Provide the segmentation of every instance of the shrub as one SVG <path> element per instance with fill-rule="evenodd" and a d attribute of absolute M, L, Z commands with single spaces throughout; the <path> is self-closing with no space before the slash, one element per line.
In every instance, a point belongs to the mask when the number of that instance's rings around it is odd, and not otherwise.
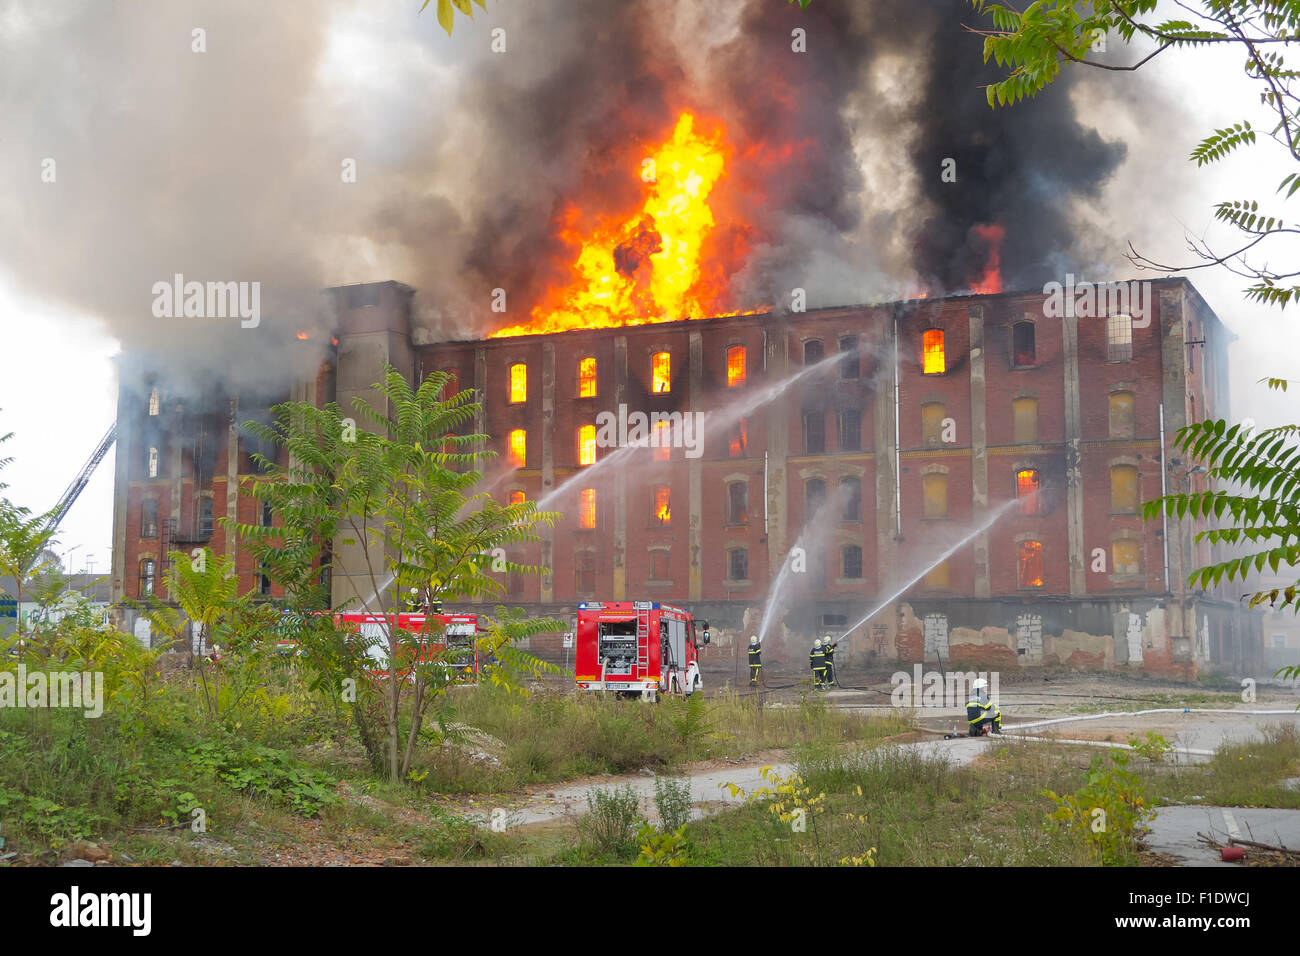
<path fill-rule="evenodd" d="M 666 833 L 677 830 L 685 826 L 691 820 L 692 804 L 689 778 L 657 777 L 655 781 L 655 802 L 660 821 L 660 829 Z"/>
<path fill-rule="evenodd" d="M 596 788 L 589 793 L 587 798 L 589 813 L 582 819 L 581 828 L 583 842 L 588 843 L 601 855 L 628 857 L 636 848 L 634 836 L 639 818 L 639 800 L 635 791 L 629 785 L 614 789 Z"/>

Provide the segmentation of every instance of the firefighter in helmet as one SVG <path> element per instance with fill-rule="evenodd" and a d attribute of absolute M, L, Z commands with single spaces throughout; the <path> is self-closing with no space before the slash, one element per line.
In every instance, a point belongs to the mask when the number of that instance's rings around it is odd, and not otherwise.
<path fill-rule="evenodd" d="M 820 639 L 815 639 L 809 658 L 813 676 L 813 686 L 819 688 L 825 683 L 825 656 Z"/>
<path fill-rule="evenodd" d="M 757 636 L 751 636 L 749 644 L 748 657 L 750 676 L 750 687 L 758 686 L 762 673 L 761 645 Z"/>
<path fill-rule="evenodd" d="M 835 685 L 834 658 L 834 654 L 837 643 L 827 638 L 823 640 L 823 649 L 825 665 L 824 674 L 824 681 L 827 687 Z"/>
<path fill-rule="evenodd" d="M 971 695 L 967 705 L 967 711 L 970 736 L 980 736 L 985 726 L 990 724 L 993 733 L 1002 734 L 1000 709 L 990 700 L 987 680 L 978 677 L 971 686 Z"/>

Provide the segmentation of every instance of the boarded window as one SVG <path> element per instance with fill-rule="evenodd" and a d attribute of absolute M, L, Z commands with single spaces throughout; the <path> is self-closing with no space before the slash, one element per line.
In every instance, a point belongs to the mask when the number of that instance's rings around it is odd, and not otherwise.
<path fill-rule="evenodd" d="M 153 538 L 158 536 L 158 503 L 157 499 L 150 498 L 143 501 L 141 526 L 141 538 Z"/>
<path fill-rule="evenodd" d="M 526 431 L 522 429 L 515 429 L 510 431 L 508 438 L 508 444 L 507 459 L 510 466 L 517 468 L 525 468 L 526 456 Z"/>
<path fill-rule="evenodd" d="M 733 482 L 727 486 L 728 492 L 728 505 L 727 520 L 729 524 L 747 524 L 747 482 Z"/>
<path fill-rule="evenodd" d="M 1112 502 L 1111 509 L 1112 513 L 1136 513 L 1138 501 L 1137 467 L 1130 465 L 1117 465 L 1111 467 L 1111 492 Z"/>
<path fill-rule="evenodd" d="M 1035 362 L 1035 325 L 1030 322 L 1019 322 L 1012 327 L 1012 366 L 1021 367 L 1032 366 Z"/>
<path fill-rule="evenodd" d="M 847 409 L 840 412 L 839 417 L 839 447 L 841 451 L 861 451 L 861 412 L 857 409 Z"/>
<path fill-rule="evenodd" d="M 652 355 L 652 392 L 656 394 L 665 394 L 671 391 L 671 356 L 669 352 L 659 352 Z"/>
<path fill-rule="evenodd" d="M 650 579 L 660 581 L 670 580 L 670 552 L 666 550 L 655 550 L 650 553 Z"/>
<path fill-rule="evenodd" d="M 595 464 L 597 454 L 596 447 L 596 429 L 594 425 L 588 424 L 580 427 L 578 434 L 578 464 L 584 466 Z"/>
<path fill-rule="evenodd" d="M 523 504 L 526 500 L 526 493 L 522 490 L 512 490 L 509 495 L 509 504 L 514 505 Z"/>
<path fill-rule="evenodd" d="M 922 333 L 922 370 L 924 374 L 943 374 L 946 369 L 944 338 L 944 332 L 939 329 L 928 329 Z"/>
<path fill-rule="evenodd" d="M 838 345 L 841 356 L 839 366 L 841 379 L 858 379 L 860 375 L 860 363 L 858 349 L 858 336 L 846 336 L 839 339 Z"/>
<path fill-rule="evenodd" d="M 940 445 L 942 438 L 943 422 L 946 416 L 946 408 L 942 403 L 931 402 L 921 405 L 922 427 L 922 440 L 924 445 L 931 446 Z"/>
<path fill-rule="evenodd" d="M 825 454 L 825 416 L 824 412 L 817 410 L 803 413 L 804 446 L 806 454 Z"/>
<path fill-rule="evenodd" d="M 931 590 L 946 590 L 950 587 L 949 564 L 948 560 L 944 560 L 927 572 L 924 579 L 924 588 Z"/>
<path fill-rule="evenodd" d="M 942 518 L 948 515 L 948 476 L 943 473 L 932 473 L 922 476 L 923 494 L 923 515 L 927 518 Z"/>
<path fill-rule="evenodd" d="M 653 520 L 660 525 L 669 525 L 671 518 L 670 488 L 667 484 L 654 487 L 653 498 Z"/>
<path fill-rule="evenodd" d="M 1038 441 L 1038 401 L 1033 398 L 1022 397 L 1013 400 L 1013 440 L 1017 443 L 1031 443 Z"/>
<path fill-rule="evenodd" d="M 814 478 L 805 481 L 805 520 L 809 520 L 820 508 L 826 499 L 826 482 L 820 478 Z"/>
<path fill-rule="evenodd" d="M 1130 439 L 1136 437 L 1135 414 L 1135 397 L 1133 393 L 1125 391 L 1111 393 L 1109 397 L 1109 438 L 1126 438 Z"/>
<path fill-rule="evenodd" d="M 863 555 L 861 547 L 854 545 L 842 548 L 842 578 L 847 579 L 860 579 L 862 575 L 862 559 Z"/>
<path fill-rule="evenodd" d="M 1130 315 L 1124 314 L 1117 314 L 1107 317 L 1107 360 L 1112 362 L 1127 361 L 1132 358 L 1132 319 Z"/>
<path fill-rule="evenodd" d="M 729 439 L 729 458 L 744 458 L 747 448 L 747 420 L 741 417 L 731 428 Z"/>
<path fill-rule="evenodd" d="M 1115 574 L 1139 574 L 1141 570 L 1139 554 L 1139 541 L 1132 539 L 1123 539 L 1112 542 L 1112 561 Z"/>
<path fill-rule="evenodd" d="M 527 366 L 521 362 L 511 365 L 509 372 L 509 403 L 521 403 L 527 401 Z"/>
<path fill-rule="evenodd" d="M 824 356 L 824 348 L 823 343 L 819 340 L 809 340 L 803 344 L 803 364 L 806 366 L 814 365 L 822 360 Z"/>
<path fill-rule="evenodd" d="M 730 388 L 744 384 L 746 377 L 746 350 L 744 346 L 735 345 L 728 348 L 727 353 L 727 383 Z"/>
<path fill-rule="evenodd" d="M 1043 583 L 1042 543 L 1037 541 L 1023 541 L 1018 544 L 1018 579 L 1020 587 L 1041 587 Z"/>
<path fill-rule="evenodd" d="M 595 489 L 587 488 L 580 492 L 579 524 L 582 529 L 592 529 L 596 528 L 597 510 L 597 495 Z"/>
<path fill-rule="evenodd" d="M 1032 469 L 1023 469 L 1016 472 L 1016 491 L 1019 513 L 1024 516 L 1038 516 L 1042 514 L 1042 503 L 1039 471 Z"/>
<path fill-rule="evenodd" d="M 843 521 L 861 521 L 862 502 L 861 493 L 861 480 L 854 477 L 845 477 L 840 481 L 841 494 L 844 499 Z"/>
<path fill-rule="evenodd" d="M 735 581 L 748 580 L 748 554 L 746 549 L 736 548 L 728 551 L 728 579 Z"/>
<path fill-rule="evenodd" d="M 597 396 L 597 360 L 593 357 L 583 357 L 579 363 L 578 397 L 583 398 Z"/>
<path fill-rule="evenodd" d="M 596 556 L 594 552 L 588 551 L 580 551 L 575 554 L 575 589 L 577 593 L 585 595 L 595 594 L 596 589 Z"/>

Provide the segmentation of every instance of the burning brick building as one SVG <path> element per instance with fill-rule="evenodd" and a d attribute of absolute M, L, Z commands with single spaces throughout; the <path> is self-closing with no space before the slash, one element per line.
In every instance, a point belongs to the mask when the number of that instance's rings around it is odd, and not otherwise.
<path fill-rule="evenodd" d="M 256 442 L 240 425 L 285 397 L 350 406 L 390 363 L 414 381 L 442 369 L 476 390 L 483 407 L 476 425 L 499 454 L 479 487 L 502 502 L 523 498 L 564 515 L 544 540 L 512 556 L 545 567 L 543 575 L 503 578 L 503 602 L 566 617 L 580 600 L 660 600 L 690 606 L 725 641 L 757 631 L 767 607 L 769 656 L 801 663 L 812 635 L 851 631 L 849 659 L 945 660 L 992 666 L 1143 667 L 1153 672 L 1190 674 L 1209 665 L 1247 671 L 1261 656 L 1259 624 L 1228 595 L 1188 590 L 1187 573 L 1212 559 L 1187 522 L 1142 521 L 1140 504 L 1166 491 L 1202 490 L 1206 476 L 1178 456 L 1171 437 L 1187 421 L 1228 415 L 1226 353 L 1231 336 L 1188 281 L 1152 281 L 1144 314 L 1060 315 L 1041 292 L 976 295 L 420 344 L 412 329 L 412 289 L 392 281 L 331 290 L 335 328 L 320 371 L 250 396 L 191 386 L 179 400 L 158 368 L 124 360 L 120 393 L 113 571 L 115 597 L 160 594 L 165 554 L 204 544 L 228 553 L 234 545 L 215 517 L 275 521 L 237 488 L 255 472 Z M 369 593 L 348 576 L 345 549 L 336 548 L 332 590 L 336 604 Z M 244 554 L 237 565 L 242 589 L 280 596 Z M 638 414 L 646 418 L 651 443 L 634 448 Z"/>

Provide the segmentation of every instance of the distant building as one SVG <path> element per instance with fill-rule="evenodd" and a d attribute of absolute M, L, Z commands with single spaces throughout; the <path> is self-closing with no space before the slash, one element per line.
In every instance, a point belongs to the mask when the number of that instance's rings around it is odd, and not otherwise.
<path fill-rule="evenodd" d="M 441 369 L 478 391 L 483 407 L 474 426 L 501 456 L 481 486 L 500 501 L 540 499 L 566 516 L 542 541 L 510 557 L 547 568 L 545 575 L 503 579 L 506 603 L 565 617 L 580 600 L 654 600 L 687 604 L 724 641 L 757 628 L 772 584 L 797 544 L 802 549 L 780 626 L 772 628 L 764 656 L 801 661 L 812 635 L 842 632 L 874 608 L 885 605 L 844 647 L 845 658 L 950 661 L 1002 668 L 1054 664 L 1087 668 L 1123 667 L 1187 677 L 1208 666 L 1250 674 L 1264 665 L 1259 615 L 1245 613 L 1232 593 L 1188 590 L 1187 574 L 1213 557 L 1185 521 L 1142 521 L 1140 505 L 1163 492 L 1206 489 L 1204 470 L 1189 467 L 1172 446 L 1175 431 L 1192 420 L 1228 416 L 1227 347 L 1232 338 L 1189 281 L 1167 278 L 1150 283 L 1145 313 L 1065 314 L 1041 291 L 971 296 L 417 345 L 410 320 L 413 289 L 391 281 L 330 290 L 338 323 L 329 357 L 312 380 L 289 382 L 263 396 L 182 393 L 168 382 L 165 363 L 134 355 L 122 360 L 112 583 L 117 597 L 162 596 L 166 553 L 204 545 L 229 553 L 234 544 L 215 518 L 274 522 L 276 518 L 237 489 L 254 474 L 256 445 L 241 424 L 286 397 L 349 406 L 391 363 L 413 381 Z M 674 423 L 700 411 L 706 422 L 698 449 L 674 445 L 617 452 L 637 413 Z M 331 551 L 342 563 L 330 583 L 337 603 L 369 588 L 348 576 L 348 548 L 337 541 Z M 278 598 L 275 586 L 242 553 L 237 569 L 243 590 Z"/>

